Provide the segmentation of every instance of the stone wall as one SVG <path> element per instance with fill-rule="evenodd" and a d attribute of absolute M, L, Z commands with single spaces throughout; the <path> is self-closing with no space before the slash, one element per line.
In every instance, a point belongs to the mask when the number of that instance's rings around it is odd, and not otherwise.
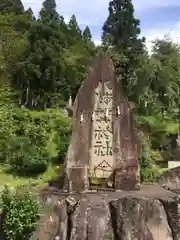
<path fill-rule="evenodd" d="M 91 194 L 71 196 L 66 196 L 60 197 L 56 196 L 47 198 L 48 209 L 45 215 L 43 215 L 37 230 L 32 236 L 31 240 L 97 240 L 176 240 L 180 240 L 180 214 L 179 210 L 180 202 L 176 194 L 157 187 L 142 187 L 141 191 L 132 193 L 133 192 L 126 192 L 118 193 L 114 192 L 101 194 Z"/>

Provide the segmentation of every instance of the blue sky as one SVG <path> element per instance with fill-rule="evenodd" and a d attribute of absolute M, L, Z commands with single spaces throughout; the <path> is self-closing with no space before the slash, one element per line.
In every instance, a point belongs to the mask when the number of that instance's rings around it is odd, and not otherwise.
<path fill-rule="evenodd" d="M 147 47 L 150 48 L 152 39 L 158 38 L 162 38 L 167 33 L 174 41 L 178 41 L 178 37 L 180 37 L 180 0 L 132 0 L 135 8 L 135 15 L 140 19 L 142 32 L 141 34 L 147 38 Z M 75 14 L 77 18 L 79 24 L 82 29 L 87 25 L 90 27 L 94 40 L 97 44 L 100 40 L 102 26 L 108 15 L 108 6 L 109 0 L 93 0 L 89 1 L 81 0 L 56 0 L 58 12 L 63 15 L 67 22 L 72 14 Z M 25 8 L 31 7 L 36 15 L 41 7 L 43 0 L 22 0 Z"/>

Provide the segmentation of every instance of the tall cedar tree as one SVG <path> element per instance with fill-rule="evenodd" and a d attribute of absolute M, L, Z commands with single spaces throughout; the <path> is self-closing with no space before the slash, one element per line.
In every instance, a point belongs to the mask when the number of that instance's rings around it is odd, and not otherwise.
<path fill-rule="evenodd" d="M 83 32 L 83 38 L 85 42 L 89 42 L 92 41 L 92 35 L 89 27 L 87 26 L 86 26 Z"/>
<path fill-rule="evenodd" d="M 41 107 L 52 106 L 52 101 L 57 95 L 57 87 L 58 83 L 61 79 L 62 73 L 62 67 L 61 61 L 63 36 L 60 27 L 60 19 L 58 14 L 56 11 L 56 4 L 54 0 L 46 0 L 43 4 L 43 6 L 40 12 L 40 16 L 38 20 L 33 22 L 29 34 L 30 52 L 26 62 L 26 70 L 27 78 L 29 81 L 28 85 L 29 89 L 29 102 L 35 104 L 39 105 Z"/>
<path fill-rule="evenodd" d="M 106 50 L 109 49 L 118 53 L 118 57 L 116 57 L 116 65 L 117 75 L 121 78 L 125 90 L 128 95 L 131 95 L 130 90 L 131 92 L 132 85 L 136 84 L 134 76 L 134 72 L 138 65 L 140 55 L 142 55 L 144 48 L 144 39 L 140 39 L 139 34 L 140 36 L 140 29 L 139 24 L 140 24 L 139 20 L 134 17 L 134 8 L 131 0 L 112 0 L 109 4 L 109 15 L 103 27 L 103 32 L 102 37 L 103 45 Z"/>
<path fill-rule="evenodd" d="M 70 39 L 69 39 L 70 44 L 74 44 L 78 41 L 81 41 L 82 39 L 82 33 L 78 25 L 78 23 L 76 19 L 76 16 L 74 15 L 72 15 L 69 22 L 68 26 L 69 30 L 69 35 Z"/>

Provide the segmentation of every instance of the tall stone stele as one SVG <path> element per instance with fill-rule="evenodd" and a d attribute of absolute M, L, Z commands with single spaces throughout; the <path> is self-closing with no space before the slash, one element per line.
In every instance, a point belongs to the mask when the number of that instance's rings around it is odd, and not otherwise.
<path fill-rule="evenodd" d="M 64 168 L 64 189 L 69 191 L 80 192 L 89 190 L 92 182 L 104 179 L 110 187 L 116 190 L 136 190 L 140 188 L 139 164 L 140 148 L 137 131 L 134 122 L 132 112 L 128 103 L 124 96 L 121 84 L 117 80 L 115 76 L 115 71 L 111 59 L 104 53 L 99 53 L 94 60 L 92 65 L 89 70 L 87 78 L 83 83 L 78 93 L 74 104 L 73 125 L 72 136 L 66 158 Z"/>

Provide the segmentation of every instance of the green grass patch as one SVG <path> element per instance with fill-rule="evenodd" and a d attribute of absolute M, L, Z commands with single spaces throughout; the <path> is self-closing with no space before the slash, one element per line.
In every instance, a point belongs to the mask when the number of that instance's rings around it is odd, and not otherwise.
<path fill-rule="evenodd" d="M 19 177 L 12 174 L 8 172 L 8 168 L 5 166 L 0 166 L 0 187 L 2 187 L 5 185 L 7 185 L 9 187 L 14 187 L 14 188 L 18 186 L 23 185 L 30 183 L 35 183 L 38 185 L 42 185 L 49 180 L 50 180 L 56 177 L 60 174 L 60 172 L 62 165 L 49 165 L 49 166 L 46 171 L 42 174 L 41 174 L 36 177 Z"/>
<path fill-rule="evenodd" d="M 169 168 L 160 168 L 159 171 L 160 175 L 161 174 L 169 170 Z"/>

